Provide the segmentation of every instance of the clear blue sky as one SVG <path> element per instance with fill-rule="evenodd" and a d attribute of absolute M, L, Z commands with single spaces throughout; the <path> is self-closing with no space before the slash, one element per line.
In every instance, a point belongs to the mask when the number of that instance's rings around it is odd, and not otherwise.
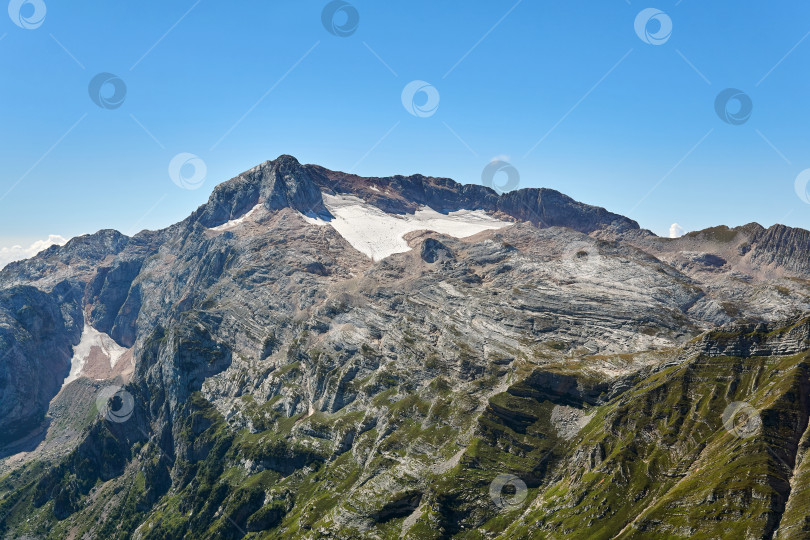
<path fill-rule="evenodd" d="M 662 1 L 652 4 L 636 0 L 443 2 L 427 1 L 390 2 L 351 0 L 361 18 L 356 32 L 345 38 L 328 33 L 321 21 L 325 1 L 286 0 L 130 2 L 44 0 L 48 10 L 42 26 L 30 30 L 17 27 L 9 16 L 0 19 L 0 122 L 0 247 L 29 243 L 56 234 L 68 237 L 111 227 L 128 233 L 175 223 L 205 201 L 214 185 L 281 153 L 293 154 L 302 161 L 365 175 L 424 173 L 479 184 L 483 168 L 495 156 L 507 156 L 521 174 L 520 187 L 551 187 L 585 202 L 625 214 L 662 236 L 674 221 L 690 231 L 718 224 L 777 223 L 810 228 L 810 207 L 794 193 L 794 178 L 810 165 L 810 74 L 809 3 L 803 2 Z M 169 179 L 168 162 L 181 151 L 198 155 L 207 165 L 207 178 L 199 190 L 183 190 Z M 637 13 L 653 5 L 671 17 L 673 31 L 667 42 L 656 46 L 642 41 L 633 29 Z M 729 87 L 743 90 L 753 101 L 753 114 L 743 126 L 724 123 L 715 112 L 715 96 Z M 437 112 L 422 119 L 403 108 L 401 90 L 413 80 L 428 81 L 441 95 Z M 100 71 L 115 74 L 127 85 L 125 100 L 117 109 L 102 109 L 89 98 L 88 84 Z M 34 5 L 23 5 L 23 16 L 32 19 Z M 656 21 L 646 27 L 655 35 Z"/>

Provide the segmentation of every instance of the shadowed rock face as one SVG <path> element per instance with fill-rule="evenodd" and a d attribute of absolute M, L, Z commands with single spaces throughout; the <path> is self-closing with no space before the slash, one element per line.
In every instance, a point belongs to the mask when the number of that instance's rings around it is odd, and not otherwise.
<path fill-rule="evenodd" d="M 420 251 L 420 255 L 423 260 L 428 263 L 433 263 L 439 260 L 446 260 L 453 259 L 454 257 L 451 251 L 442 243 L 432 238 L 427 238 L 422 244 Z"/>
<path fill-rule="evenodd" d="M 191 218 L 206 227 L 214 227 L 241 216 L 258 204 L 263 204 L 268 210 L 277 210 L 289 207 L 306 214 L 325 216 L 329 215 L 324 206 L 319 187 L 313 182 L 308 169 L 291 156 L 282 156 L 274 161 L 268 161 L 216 187 L 207 204 L 201 207 Z"/>
<path fill-rule="evenodd" d="M 768 324 L 764 323 L 743 325 L 737 327 L 735 332 L 729 333 L 721 331 L 711 332 L 698 341 L 687 348 L 687 355 L 703 354 L 707 356 L 754 357 L 795 355 L 810 349 L 810 319 L 804 319 L 786 327 L 780 324 Z"/>
<path fill-rule="evenodd" d="M 807 272 L 810 267 L 810 260 L 800 254 L 806 254 L 810 249 L 810 232 L 802 229 L 788 227 L 783 225 L 775 225 L 765 230 L 759 230 L 757 234 L 752 235 L 751 243 L 755 249 L 751 258 L 759 264 L 783 267 L 792 272 Z"/>
<path fill-rule="evenodd" d="M 609 228 L 618 232 L 639 229 L 638 223 L 626 217 L 611 213 L 604 209 L 580 203 L 561 193 L 548 189 L 524 189 L 504 194 L 498 199 L 498 210 L 518 219 L 548 227 L 555 226 L 561 226 L 570 228 L 586 234 L 597 230 Z"/>
<path fill-rule="evenodd" d="M 85 303 L 92 306 L 88 323 L 103 333 L 112 333 L 119 312 L 129 296 L 132 283 L 140 271 L 143 260 L 125 260 L 117 262 L 114 266 L 105 266 L 98 268 L 95 277 L 87 286 Z"/>
<path fill-rule="evenodd" d="M 80 289 L 66 283 L 49 294 L 32 287 L 21 286 L 0 290 L 0 445 L 6 445 L 37 430 L 44 419 L 50 400 L 57 393 L 70 368 L 71 347 L 78 343 L 81 332 L 82 322 Z"/>
<path fill-rule="evenodd" d="M 177 225 L 128 237 L 110 230 L 79 238 L 0 271 L 0 438 L 0 446 L 39 427 L 69 368 L 71 355 L 85 324 L 110 335 L 136 364 L 126 391 L 132 395 L 132 417 L 121 423 L 95 418 L 89 407 L 69 417 L 52 406 L 47 443 L 70 431 L 75 442 L 46 467 L 0 484 L 0 536 L 145 538 L 242 537 L 249 530 L 260 538 L 343 537 L 448 537 L 482 527 L 491 537 L 574 536 L 583 529 L 596 536 L 714 534 L 739 522 L 761 537 L 806 516 L 802 493 L 789 479 L 807 474 L 806 446 L 808 324 L 798 314 L 810 312 L 807 232 L 785 228 L 719 227 L 674 240 L 658 238 L 626 218 L 545 189 L 525 189 L 498 196 L 492 189 L 422 175 L 362 178 L 280 156 L 217 186 L 207 203 Z M 462 239 L 423 230 L 405 235 L 411 250 L 372 262 L 332 227 L 322 194 L 352 196 L 393 215 L 412 214 L 426 206 L 443 213 L 474 209 L 515 224 Z M 722 414 L 729 401 L 751 401 L 763 414 L 763 437 L 755 445 L 725 438 Z M 498 474 L 516 474 L 530 487 L 532 499 L 506 520 L 487 490 Z M 90 384 L 109 385 L 81 377 L 53 402 L 64 408 L 65 394 L 92 403 Z M 682 477 L 702 487 L 679 492 Z M 782 467 L 778 480 L 767 476 L 769 468 Z"/>

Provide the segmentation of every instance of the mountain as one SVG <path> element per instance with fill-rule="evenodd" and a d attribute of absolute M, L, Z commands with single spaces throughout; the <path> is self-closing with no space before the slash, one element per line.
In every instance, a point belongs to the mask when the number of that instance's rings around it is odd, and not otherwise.
<path fill-rule="evenodd" d="M 127 237 L 113 230 L 80 237 L 0 270 L 0 535 L 7 538 L 718 538 L 810 538 L 810 429 L 810 232 L 781 226 L 716 227 L 674 239 L 659 238 L 629 219 L 547 189 L 524 189 L 499 195 L 489 188 L 421 175 L 363 178 L 280 156 L 217 186 L 206 204 L 176 225 Z"/>

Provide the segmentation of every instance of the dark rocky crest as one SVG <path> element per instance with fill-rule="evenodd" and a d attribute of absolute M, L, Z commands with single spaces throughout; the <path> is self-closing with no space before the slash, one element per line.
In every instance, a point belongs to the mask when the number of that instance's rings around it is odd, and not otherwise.
<path fill-rule="evenodd" d="M 195 212 L 194 218 L 205 227 L 214 227 L 242 216 L 255 206 L 260 203 L 270 210 L 279 210 L 283 208 L 292 208 L 305 214 L 329 217 L 329 212 L 324 208 L 320 190 L 311 177 L 306 167 L 301 165 L 294 157 L 283 155 L 273 161 L 268 161 L 216 187 L 208 202 Z"/>

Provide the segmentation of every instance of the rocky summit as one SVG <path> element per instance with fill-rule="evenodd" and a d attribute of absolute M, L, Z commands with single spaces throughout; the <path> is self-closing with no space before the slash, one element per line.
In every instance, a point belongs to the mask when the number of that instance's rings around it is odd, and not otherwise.
<path fill-rule="evenodd" d="M 421 175 L 363 178 L 280 156 L 217 186 L 206 203 L 177 225 L 128 237 L 110 229 L 75 239 L 0 270 L 0 537 L 71 539 L 283 538 L 398 539 L 810 538 L 810 232 L 778 225 L 719 226 L 674 239 L 660 238 L 629 219 L 547 189 L 522 189 L 502 194 L 481 186 Z"/>

